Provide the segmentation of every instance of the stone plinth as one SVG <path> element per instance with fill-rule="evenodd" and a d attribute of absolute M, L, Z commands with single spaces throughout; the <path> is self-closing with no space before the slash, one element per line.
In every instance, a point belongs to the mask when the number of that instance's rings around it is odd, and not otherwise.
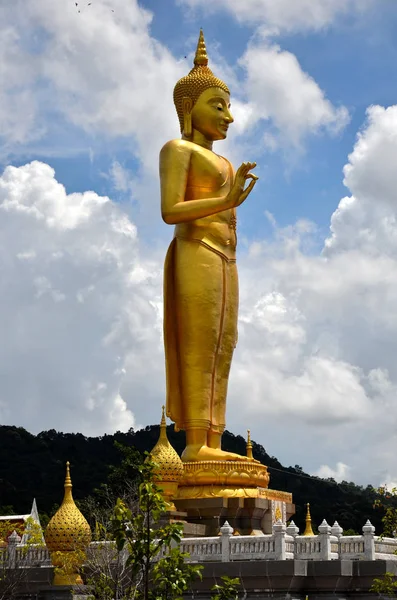
<path fill-rule="evenodd" d="M 182 524 L 183 528 L 183 532 L 182 537 L 187 538 L 204 537 L 206 534 L 206 528 L 204 524 L 196 523 L 188 521 L 188 516 L 186 511 L 174 510 L 170 510 L 163 514 L 159 521 L 158 526 L 162 527 L 167 524 L 176 523 Z"/>
<path fill-rule="evenodd" d="M 204 528 L 204 533 L 197 535 L 213 536 L 219 534 L 221 527 L 227 520 L 236 535 L 260 535 L 264 533 L 272 533 L 273 524 L 280 520 L 285 526 L 288 519 L 294 514 L 295 510 L 290 493 L 268 489 L 269 475 L 266 466 L 254 460 L 245 460 L 239 461 L 200 461 L 183 463 L 184 474 L 179 484 L 177 494 L 173 499 L 177 512 L 186 513 L 186 522 Z"/>
<path fill-rule="evenodd" d="M 272 490 L 267 490 L 269 497 L 219 497 L 205 498 L 175 499 L 175 503 L 178 509 L 186 513 L 186 519 L 189 523 L 205 527 L 205 536 L 214 536 L 219 534 L 221 526 L 227 521 L 233 529 L 236 535 L 260 535 L 264 533 L 272 533 L 272 525 L 280 518 L 285 523 L 294 513 L 291 495 L 287 495 L 289 502 L 271 499 L 271 492 L 278 493 Z M 281 514 L 281 518 L 274 508 L 275 503 Z"/>

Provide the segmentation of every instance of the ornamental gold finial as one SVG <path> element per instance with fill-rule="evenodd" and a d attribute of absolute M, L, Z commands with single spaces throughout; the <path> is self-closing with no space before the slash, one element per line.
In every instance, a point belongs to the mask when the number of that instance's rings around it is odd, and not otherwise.
<path fill-rule="evenodd" d="M 183 476 L 183 464 L 177 453 L 168 440 L 166 428 L 165 406 L 162 406 L 162 416 L 160 424 L 160 433 L 158 441 L 150 453 L 150 458 L 155 464 L 154 475 L 154 479 L 162 490 L 164 498 L 167 504 L 168 510 L 176 510 L 173 500 L 177 492 L 179 482 Z"/>
<path fill-rule="evenodd" d="M 194 64 L 196 67 L 199 66 L 207 66 L 208 64 L 208 58 L 204 36 L 203 31 L 204 30 L 200 29 L 199 39 L 198 41 L 196 53 L 194 60 Z"/>
<path fill-rule="evenodd" d="M 60 507 L 48 524 L 44 535 L 47 547 L 51 554 L 52 564 L 56 567 L 53 585 L 73 585 L 82 583 L 82 579 L 79 571 L 85 559 L 85 551 L 91 540 L 91 531 L 88 523 L 75 504 L 72 494 L 72 483 L 70 475 L 70 463 L 66 462 L 66 474 L 64 486 L 64 496 L 63 501 Z"/>
<path fill-rule="evenodd" d="M 165 405 L 163 405 L 162 408 L 162 416 L 160 424 L 160 431 L 159 442 L 160 440 L 168 442 L 168 440 L 166 430 L 166 426 L 165 409 Z"/>
<path fill-rule="evenodd" d="M 308 502 L 306 505 L 307 506 L 306 519 L 306 525 L 305 530 L 303 534 L 303 536 L 313 536 L 315 535 L 313 531 L 311 522 L 310 505 Z"/>
<path fill-rule="evenodd" d="M 64 487 L 67 488 L 72 488 L 72 483 L 70 475 L 70 463 L 68 460 L 66 463 L 66 474 Z"/>
<path fill-rule="evenodd" d="M 253 447 L 250 434 L 250 430 L 248 428 L 247 433 L 247 440 L 246 451 L 246 455 L 249 459 L 253 459 Z"/>

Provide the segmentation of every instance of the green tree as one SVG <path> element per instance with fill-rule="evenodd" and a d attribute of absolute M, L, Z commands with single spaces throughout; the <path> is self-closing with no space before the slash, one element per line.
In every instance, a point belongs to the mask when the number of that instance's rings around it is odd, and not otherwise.
<path fill-rule="evenodd" d="M 397 590 L 397 579 L 391 572 L 387 572 L 380 578 L 375 578 L 371 587 L 369 590 L 379 594 L 380 596 L 395 597 Z"/>
<path fill-rule="evenodd" d="M 211 590 L 212 592 L 211 600 L 238 600 L 239 595 L 240 579 L 238 578 L 231 578 L 227 576 L 221 576 L 222 583 L 214 585 Z"/>
<path fill-rule="evenodd" d="M 181 553 L 179 549 L 183 528 L 180 523 L 162 523 L 167 508 L 161 490 L 154 481 L 154 473 L 155 465 L 148 459 L 138 467 L 139 483 L 137 489 L 137 502 L 135 506 L 128 506 L 124 500 L 118 497 L 111 520 L 110 532 L 106 532 L 107 543 L 103 542 L 102 550 L 108 551 L 108 569 L 92 569 L 92 565 L 88 564 L 88 569 L 93 571 L 87 582 L 93 586 L 93 597 L 103 600 L 113 598 L 117 600 L 134 598 L 146 600 L 168 600 L 180 598 L 195 578 L 201 575 L 201 566 L 190 564 L 186 561 L 189 555 Z"/>
<path fill-rule="evenodd" d="M 382 523 L 383 525 L 383 535 L 393 537 L 397 535 L 397 488 L 392 488 L 390 491 L 386 486 L 376 489 L 378 496 L 374 503 L 375 507 L 383 511 Z"/>

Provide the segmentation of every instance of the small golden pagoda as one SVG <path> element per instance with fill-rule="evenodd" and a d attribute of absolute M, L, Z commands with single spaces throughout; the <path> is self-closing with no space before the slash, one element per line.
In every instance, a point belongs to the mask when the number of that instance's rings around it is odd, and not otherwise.
<path fill-rule="evenodd" d="M 162 417 L 160 427 L 160 435 L 158 441 L 150 453 L 150 457 L 156 466 L 154 474 L 154 478 L 156 482 L 162 490 L 166 502 L 169 510 L 176 510 L 173 500 L 177 493 L 179 483 L 183 477 L 184 471 L 183 464 L 179 456 L 168 440 L 166 430 L 165 405 L 162 408 Z"/>
<path fill-rule="evenodd" d="M 85 551 L 91 540 L 91 531 L 88 522 L 77 507 L 73 499 L 72 492 L 72 484 L 70 476 L 70 463 L 66 462 L 66 468 L 65 489 L 63 501 L 59 509 L 51 519 L 45 531 L 45 540 L 47 547 L 51 554 L 51 559 L 55 568 L 54 585 L 77 585 L 83 583 L 79 571 L 85 559 Z"/>
<path fill-rule="evenodd" d="M 306 524 L 305 530 L 303 534 L 303 536 L 313 536 L 315 535 L 313 531 L 311 522 L 310 505 L 311 504 L 307 503 Z"/>

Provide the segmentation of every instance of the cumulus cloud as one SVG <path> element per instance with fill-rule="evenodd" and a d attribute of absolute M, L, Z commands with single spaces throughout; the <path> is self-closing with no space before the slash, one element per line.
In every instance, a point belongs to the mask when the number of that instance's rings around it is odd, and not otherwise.
<path fill-rule="evenodd" d="M 332 478 L 338 482 L 345 481 L 349 480 L 350 470 L 349 466 L 342 462 L 338 462 L 334 469 L 327 465 L 321 465 L 321 466 L 314 475 L 319 477 L 329 479 L 327 478 Z"/>
<path fill-rule="evenodd" d="M 109 199 L 92 192 L 67 194 L 48 165 L 36 161 L 18 168 L 7 166 L 0 180 L 1 311 L 3 323 L 0 368 L 0 419 L 1 423 L 20 424 L 33 431 L 47 428 L 96 434 L 120 429 L 125 430 L 137 423 L 134 414 L 145 399 L 144 389 L 146 382 L 141 367 L 152 372 L 151 393 L 161 393 L 162 358 L 160 351 L 161 328 L 158 304 L 161 300 L 161 274 L 157 266 L 141 258 L 136 228 L 120 208 Z M 132 377 L 134 382 L 126 396 L 123 390 L 123 385 Z"/>
<path fill-rule="evenodd" d="M 203 0 L 179 0 L 180 4 L 194 9 L 201 8 L 208 13 L 212 13 L 222 10 L 229 12 L 240 22 L 253 25 L 264 24 L 268 30 L 275 32 L 292 32 L 323 29 L 333 23 L 338 17 L 343 16 L 351 12 L 363 12 L 373 4 L 373 0 L 318 0 L 314 2 L 310 0 L 276 0 L 247 0 L 243 3 L 238 0 L 219 0 L 215 3 L 210 3 Z"/>
<path fill-rule="evenodd" d="M 178 127 L 172 102 L 172 87 L 186 67 L 176 60 L 165 46 L 150 35 L 151 13 L 142 8 L 135 0 L 101 0 L 83 8 L 79 12 L 74 2 L 55 4 L 50 0 L 33 0 L 27 3 L 22 0 L 15 0 L 12 5 L 3 5 L 0 14 L 4 23 L 10 24 L 3 31 L 0 40 L 0 49 L 7 67 L 2 74 L 4 86 L 1 93 L 8 99 L 1 107 L 10 120 L 8 128 L 11 132 L 14 121 L 20 125 L 14 135 L 17 141 L 27 141 L 38 121 L 33 119 L 35 109 L 40 105 L 43 127 L 53 133 L 56 127 L 59 135 L 59 118 L 90 134 L 125 139 L 129 149 L 137 156 L 145 168 L 155 171 L 159 144 L 178 134 Z M 12 106 L 17 91 L 18 118 L 10 117 L 7 108 Z M 159 111 L 159 97 L 162 105 Z"/>
<path fill-rule="evenodd" d="M 372 106 L 367 109 L 367 120 L 363 130 L 359 133 L 357 142 L 344 169 L 344 183 L 350 190 L 352 195 L 342 199 L 331 220 L 331 235 L 326 241 L 324 255 L 329 256 L 336 252 L 358 250 L 377 258 L 381 255 L 384 259 L 395 256 L 397 247 L 396 210 L 395 185 L 396 179 L 394 158 L 397 144 L 397 106 L 388 107 Z"/>
<path fill-rule="evenodd" d="M 0 16 L 4 25 L 0 38 L 0 54 L 6 67 L 1 74 L 0 119 L 1 135 L 5 144 L 2 153 L 41 151 L 45 155 L 66 152 L 61 141 L 67 138 L 69 151 L 71 144 L 77 153 L 93 145 L 95 150 L 111 146 L 117 139 L 117 148 L 127 149 L 137 159 L 146 187 L 157 172 L 157 155 L 162 143 L 180 134 L 172 98 L 172 90 L 175 83 L 187 70 L 186 61 L 177 60 L 166 47 L 151 35 L 152 13 L 146 10 L 135 0 L 99 0 L 78 10 L 74 2 L 64 3 L 61 7 L 49 0 L 16 1 L 0 7 Z M 235 132 L 239 137 L 256 124 L 266 122 L 265 144 L 274 146 L 281 140 L 298 147 L 307 135 L 322 130 L 333 133 L 343 128 L 348 119 L 346 108 L 333 106 L 313 79 L 302 70 L 295 56 L 260 37 L 247 48 L 239 63 L 245 69 L 247 96 L 235 98 L 236 120 Z M 240 71 L 227 65 L 224 57 L 215 54 L 212 65 L 220 76 L 224 76 L 234 90 L 242 87 L 236 84 Z"/>
<path fill-rule="evenodd" d="M 348 110 L 342 106 L 338 108 L 332 105 L 316 82 L 306 73 L 302 69 L 295 55 L 281 49 L 278 45 L 270 43 L 265 39 L 251 44 L 246 51 L 240 61 L 245 70 L 246 78 L 244 88 L 247 94 L 250 111 L 251 121 L 261 119 L 271 122 L 276 135 L 270 129 L 266 130 L 265 139 L 267 145 L 276 146 L 279 140 L 300 147 L 306 135 L 326 131 L 334 135 L 346 126 L 349 120 Z"/>
<path fill-rule="evenodd" d="M 395 362 L 397 331 L 397 248 L 395 243 L 397 216 L 395 193 L 396 177 L 392 162 L 397 149 L 397 106 L 386 108 L 372 106 L 344 170 L 345 183 L 353 194 L 342 200 L 331 219 L 331 233 L 320 256 L 307 254 L 304 249 L 314 230 L 306 222 L 276 230 L 276 239 L 252 245 L 250 254 L 240 261 L 241 293 L 240 333 L 230 388 L 229 426 L 243 426 L 238 408 L 244 398 L 244 423 L 269 449 L 277 446 L 276 455 L 287 461 L 303 463 L 315 473 L 323 465 L 338 465 L 330 468 L 336 478 L 345 476 L 338 464 L 350 465 L 349 477 L 362 483 L 392 481 L 396 479 L 394 448 L 397 439 L 397 370 Z"/>

